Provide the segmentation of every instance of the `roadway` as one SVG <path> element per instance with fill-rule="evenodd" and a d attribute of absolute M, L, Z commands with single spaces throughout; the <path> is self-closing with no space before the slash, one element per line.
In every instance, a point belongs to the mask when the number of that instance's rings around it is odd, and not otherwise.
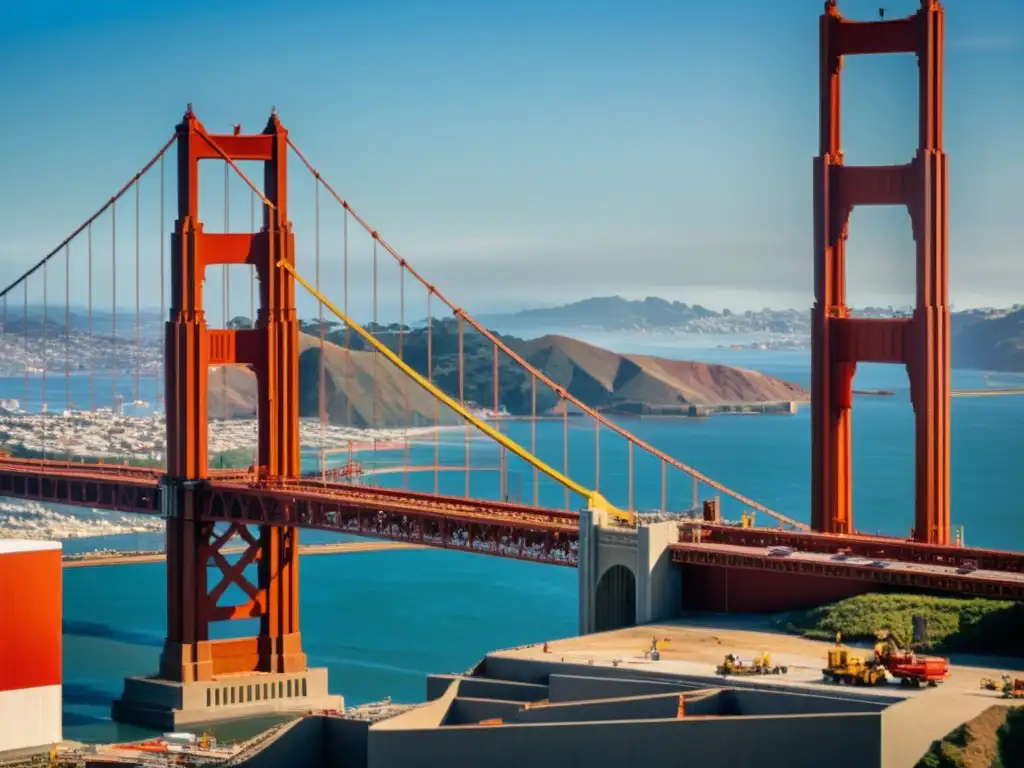
<path fill-rule="evenodd" d="M 870 558 L 837 554 L 795 551 L 791 554 L 783 556 L 770 555 L 771 548 L 756 548 L 734 545 L 701 543 L 693 546 L 725 553 L 745 555 L 757 554 L 783 560 L 813 563 L 842 564 L 854 567 L 883 568 L 892 572 L 917 573 L 952 577 L 959 576 L 958 567 L 885 560 L 874 560 Z M 1024 584 L 1024 574 L 977 569 L 970 574 L 971 578 Z"/>
<path fill-rule="evenodd" d="M 968 573 L 961 573 L 957 566 L 875 559 L 831 553 L 796 551 L 783 555 L 772 555 L 772 547 L 758 547 L 706 542 L 681 542 L 671 545 L 673 562 L 682 564 L 712 566 L 813 575 L 948 592 L 969 596 L 1024 600 L 1024 573 L 978 569 Z"/>

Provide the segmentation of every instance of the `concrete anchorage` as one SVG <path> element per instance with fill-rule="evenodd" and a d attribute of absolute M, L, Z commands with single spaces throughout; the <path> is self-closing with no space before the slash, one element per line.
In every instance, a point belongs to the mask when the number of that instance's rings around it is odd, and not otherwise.
<path fill-rule="evenodd" d="M 641 523 L 635 528 L 623 528 L 610 525 L 606 515 L 601 510 L 581 510 L 579 522 L 578 578 L 579 600 L 579 633 L 584 634 L 606 631 L 676 617 L 682 606 L 682 569 L 673 566 L 669 546 L 679 540 L 678 522 L 667 521 L 650 524 Z"/>
<path fill-rule="evenodd" d="M 205 490 L 207 474 L 207 394 L 209 365 L 246 365 L 255 372 L 258 388 L 258 471 L 274 477 L 299 476 L 298 367 L 294 279 L 278 262 L 294 263 L 294 241 L 287 215 L 287 132 L 273 113 L 261 134 L 210 135 L 189 108 L 177 130 L 178 174 L 178 215 L 172 240 L 172 297 L 166 330 L 167 474 L 161 488 L 161 506 L 167 522 L 167 635 L 156 677 L 128 677 L 122 698 L 114 703 L 112 714 L 117 720 L 164 728 L 294 709 L 342 709 L 342 698 L 328 694 L 326 669 L 308 669 L 298 623 L 298 533 L 295 528 L 262 526 L 255 535 L 242 523 L 218 532 L 204 513 L 213 500 Z M 263 225 L 256 233 L 205 233 L 199 217 L 199 162 L 209 159 L 264 162 Z M 206 267 L 246 263 L 256 270 L 260 288 L 259 311 L 251 330 L 210 330 L 206 322 L 202 294 Z M 212 641 L 209 628 L 213 622 L 259 618 L 258 636 Z M 236 562 L 228 562 L 219 550 L 233 538 L 247 547 Z M 234 584 L 249 598 L 241 605 L 222 605 L 223 593 Z M 257 564 L 258 578 L 254 585 L 243 572 L 247 564 Z M 206 583 L 210 564 L 219 570 L 219 584 Z"/>

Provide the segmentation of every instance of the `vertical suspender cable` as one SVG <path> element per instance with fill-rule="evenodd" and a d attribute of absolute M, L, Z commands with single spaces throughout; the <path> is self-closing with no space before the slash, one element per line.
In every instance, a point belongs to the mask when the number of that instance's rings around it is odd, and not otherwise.
<path fill-rule="evenodd" d="M 344 331 L 345 345 L 345 366 L 344 370 L 346 413 L 346 425 L 350 430 L 353 426 L 352 399 L 355 392 L 355 381 L 351 351 L 351 331 L 347 324 Z M 346 316 L 350 316 L 348 304 L 349 292 L 349 211 L 346 203 L 344 207 L 343 228 L 343 306 Z M 352 442 L 350 437 L 349 442 L 348 462 L 351 466 L 353 460 L 352 447 Z"/>
<path fill-rule="evenodd" d="M 499 362 L 499 350 L 496 345 L 492 345 L 493 353 L 493 390 L 495 429 L 501 431 L 500 410 Z M 506 470 L 506 451 L 504 446 L 499 446 L 499 486 L 500 500 L 507 501 L 508 497 Z"/>
<path fill-rule="evenodd" d="M 537 452 L 536 437 L 537 413 L 537 379 L 535 375 L 531 375 L 531 454 L 536 456 Z M 536 466 L 533 466 L 533 504 L 539 507 L 539 472 Z"/>
<path fill-rule="evenodd" d="M 634 506 L 634 452 L 633 454 L 634 445 L 632 439 L 628 443 L 628 511 L 632 513 Z"/>
<path fill-rule="evenodd" d="M 409 376 L 403 376 L 403 469 L 403 489 L 408 489 L 409 443 L 409 433 L 410 409 L 408 384 Z M 400 263 L 399 282 L 400 302 L 398 348 L 398 356 L 404 362 L 405 307 L 404 309 L 405 295 L 404 285 L 405 265 Z"/>
<path fill-rule="evenodd" d="M 157 407 L 163 409 L 164 393 L 163 367 L 165 352 L 165 342 L 163 324 L 167 321 L 165 301 L 165 233 L 164 229 L 165 221 L 165 168 L 164 157 L 162 154 L 160 159 L 159 182 L 160 187 L 159 194 L 159 253 L 160 275 L 159 285 L 160 295 L 160 315 L 158 329 L 159 336 L 160 360 L 154 371 L 157 379 Z"/>
<path fill-rule="evenodd" d="M 594 489 L 596 492 L 600 492 L 600 430 L 601 425 L 599 421 L 595 419 L 594 421 L 595 427 L 595 472 Z"/>
<path fill-rule="evenodd" d="M 67 411 L 71 410 L 72 404 L 70 398 L 70 369 L 71 365 L 70 346 L 70 338 L 71 334 L 70 321 L 70 258 L 69 243 L 64 247 L 65 287 L 65 402 L 65 407 Z"/>
<path fill-rule="evenodd" d="M 43 459 L 46 459 L 48 422 L 47 381 L 48 351 L 47 347 L 48 299 L 48 259 L 43 264 L 43 297 L 42 320 L 42 375 L 41 379 L 42 421 L 42 449 Z"/>
<path fill-rule="evenodd" d="M 465 409 L 464 388 L 464 321 L 461 310 L 458 315 L 458 380 L 459 402 Z M 470 493 L 470 440 L 469 425 L 467 421 L 465 428 L 465 454 L 464 463 L 465 485 L 465 495 L 468 499 Z"/>
<path fill-rule="evenodd" d="M 29 350 L 28 327 L 28 312 L 27 289 L 28 281 L 26 278 L 23 282 L 23 325 L 24 347 L 24 376 L 23 397 L 24 401 L 23 410 L 28 410 L 29 404 Z"/>
<path fill-rule="evenodd" d="M 563 474 L 568 477 L 569 447 L 568 410 L 568 400 L 562 397 L 563 415 Z M 564 508 L 568 511 L 570 507 L 570 493 L 568 487 L 565 487 L 564 498 Z"/>
<path fill-rule="evenodd" d="M 88 301 L 87 318 L 89 343 L 88 347 L 89 363 L 89 412 L 95 411 L 94 387 L 95 365 L 95 357 L 93 339 L 93 258 L 92 235 L 92 224 L 90 223 L 87 229 L 88 267 Z"/>
<path fill-rule="evenodd" d="M 692 507 L 695 511 L 700 507 L 699 495 L 699 481 L 695 474 L 692 478 Z"/>
<path fill-rule="evenodd" d="M 137 181 L 135 185 L 135 388 L 134 400 L 137 402 L 141 400 L 140 391 L 141 339 L 140 330 L 140 301 L 141 291 L 140 268 L 140 186 Z"/>
<path fill-rule="evenodd" d="M 117 286 L 116 273 L 116 201 L 111 205 L 112 227 L 111 259 L 112 269 L 112 292 L 111 305 L 112 309 L 111 326 L 112 366 L 111 375 L 112 397 L 111 407 L 112 413 L 116 412 L 118 366 L 118 358 L 116 328 L 116 290 Z"/>
<path fill-rule="evenodd" d="M 325 473 L 326 469 L 324 457 L 325 445 L 325 433 L 327 417 L 326 410 L 326 382 L 325 347 L 324 308 L 322 302 L 318 302 L 319 336 L 318 395 L 318 412 L 320 424 L 319 445 L 321 461 L 321 480 L 325 481 L 326 477 Z M 320 293 L 321 265 L 320 218 L 320 182 L 318 177 L 314 176 L 314 239 L 315 261 L 315 279 L 317 292 Z"/>
<path fill-rule="evenodd" d="M 433 385 L 433 322 L 431 301 L 433 293 L 432 287 L 428 287 L 427 298 L 427 379 Z M 439 445 L 440 413 L 439 404 L 436 398 L 432 398 L 434 405 L 434 494 L 439 494 Z"/>
<path fill-rule="evenodd" d="M 377 284 L 378 272 L 378 258 L 376 233 L 373 235 L 372 281 L 372 316 L 373 334 L 379 337 L 378 322 L 378 288 Z M 378 400 L 380 393 L 378 381 L 378 362 L 379 356 L 375 346 L 372 354 L 373 420 L 373 430 L 380 430 L 380 412 Z M 376 464 L 377 437 L 375 433 L 373 440 L 374 461 Z"/>
<path fill-rule="evenodd" d="M 660 510 L 663 514 L 666 512 L 667 500 L 667 464 L 662 460 L 661 463 L 661 497 Z"/>

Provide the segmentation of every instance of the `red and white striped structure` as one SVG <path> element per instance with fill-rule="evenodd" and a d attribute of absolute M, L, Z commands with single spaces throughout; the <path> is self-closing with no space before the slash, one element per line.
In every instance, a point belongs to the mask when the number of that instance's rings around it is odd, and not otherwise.
<path fill-rule="evenodd" d="M 0 539 L 0 753 L 53 744 L 62 740 L 62 555 L 60 542 Z"/>

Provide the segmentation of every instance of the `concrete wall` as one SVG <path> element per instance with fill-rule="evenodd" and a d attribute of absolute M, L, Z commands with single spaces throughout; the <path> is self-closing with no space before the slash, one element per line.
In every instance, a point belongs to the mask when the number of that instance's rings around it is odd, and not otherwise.
<path fill-rule="evenodd" d="M 834 713 L 881 712 L 887 708 L 887 703 L 867 700 L 854 700 L 826 695 L 791 693 L 775 693 L 767 691 L 729 689 L 724 692 L 728 697 L 737 714 L 747 716 L 776 715 L 796 715 L 822 713 Z"/>
<path fill-rule="evenodd" d="M 881 717 L 876 714 L 798 718 L 719 718 L 632 722 L 608 722 L 559 725 L 470 726 L 421 731 L 370 731 L 368 768 L 427 768 L 456 764 L 463 768 L 519 768 L 525 764 L 535 768 L 565 768 L 566 764 L 590 767 L 675 764 L 726 768 L 822 768 L 879 768 L 881 760 Z"/>
<path fill-rule="evenodd" d="M 549 679 L 548 698 L 551 703 L 560 703 L 601 698 L 615 698 L 630 697 L 697 690 L 701 686 L 679 682 L 630 679 L 618 679 L 606 677 L 595 677 L 576 675 L 552 674 Z"/>
<path fill-rule="evenodd" d="M 314 765 L 318 768 L 322 766 L 331 766 L 331 768 L 365 768 L 368 761 L 368 738 L 370 723 L 365 721 L 355 721 L 328 717 L 319 719 L 322 724 L 322 761 Z M 301 768 L 301 764 L 288 762 L 283 762 L 276 765 Z"/>
<path fill-rule="evenodd" d="M 672 563 L 669 546 L 679 541 L 679 525 L 670 521 L 639 527 L 637 533 L 637 565 L 635 571 L 637 578 L 636 624 L 643 624 L 677 617 L 682 603 L 682 571 Z"/>
<path fill-rule="evenodd" d="M 486 719 L 500 718 L 506 722 L 518 721 L 518 715 L 524 704 L 517 702 L 500 701 L 466 698 L 458 698 L 453 703 L 444 722 L 444 726 L 466 725 L 477 724 Z"/>
<path fill-rule="evenodd" d="M 510 681 L 505 679 L 471 678 L 462 678 L 459 684 L 459 697 L 522 702 L 536 702 L 548 697 L 548 686 L 544 683 Z M 432 688 L 436 689 L 439 684 L 435 683 Z"/>
<path fill-rule="evenodd" d="M 679 694 L 664 694 L 655 696 L 576 702 L 544 706 L 524 710 L 519 713 L 516 722 L 525 723 L 576 723 L 606 721 L 674 719 L 677 715 Z M 689 702 L 691 715 L 719 715 L 718 692 L 709 696 L 704 696 Z"/>
<path fill-rule="evenodd" d="M 322 724 L 325 718 L 308 717 L 299 720 L 276 739 L 268 744 L 259 752 L 240 764 L 245 768 L 276 768 L 284 765 L 304 768 L 324 764 Z M 335 761 L 331 765 L 343 765 Z"/>

